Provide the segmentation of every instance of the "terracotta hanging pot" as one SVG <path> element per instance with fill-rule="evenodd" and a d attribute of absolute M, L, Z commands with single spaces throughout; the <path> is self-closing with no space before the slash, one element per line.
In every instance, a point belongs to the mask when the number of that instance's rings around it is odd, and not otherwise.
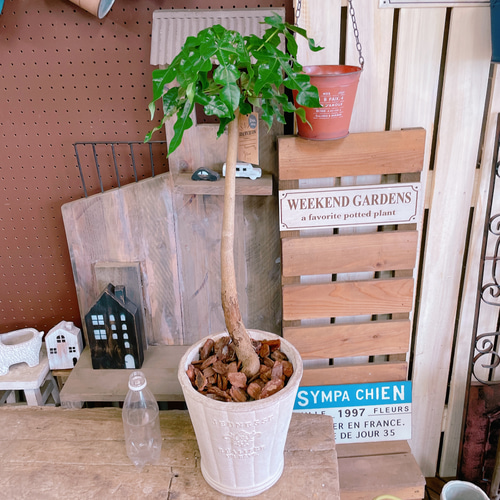
<path fill-rule="evenodd" d="M 362 69 L 361 67 L 345 65 L 319 65 L 317 66 L 304 66 L 303 71 L 310 76 L 311 84 L 318 88 L 320 102 L 322 106 L 321 108 L 305 108 L 306 117 L 311 126 L 297 118 L 298 135 L 307 139 L 320 140 L 326 140 L 339 139 L 345 137 L 349 134 L 349 128 L 359 79 Z"/>

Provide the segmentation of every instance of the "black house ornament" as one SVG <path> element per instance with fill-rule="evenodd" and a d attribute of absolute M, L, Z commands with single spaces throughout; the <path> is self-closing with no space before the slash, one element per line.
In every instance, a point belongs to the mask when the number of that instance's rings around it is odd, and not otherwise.
<path fill-rule="evenodd" d="M 93 369 L 134 369 L 141 368 L 144 358 L 144 335 L 141 328 L 140 313 L 138 307 L 127 298 L 124 286 L 114 286 L 110 282 L 86 315 L 85 320 Z"/>

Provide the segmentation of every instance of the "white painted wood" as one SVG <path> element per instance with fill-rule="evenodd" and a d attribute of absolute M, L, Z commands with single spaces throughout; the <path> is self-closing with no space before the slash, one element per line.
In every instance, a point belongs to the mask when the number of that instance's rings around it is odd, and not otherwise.
<path fill-rule="evenodd" d="M 392 39 L 393 11 L 378 9 L 376 2 L 354 2 L 354 4 L 362 51 L 365 61 L 364 68 L 361 74 L 350 126 L 350 132 L 369 132 L 385 130 L 388 88 L 390 71 L 390 63 Z M 349 17 L 347 21 L 346 64 L 358 66 L 358 53 L 356 49 L 351 21 Z M 325 18 L 325 30 L 328 22 Z"/>
<path fill-rule="evenodd" d="M 462 429 L 462 418 L 461 411 L 464 407 L 471 347 L 473 339 L 473 327 L 477 293 L 477 288 L 483 238 L 483 231 L 494 150 L 498 114 L 500 110 L 500 74 L 495 66 L 490 106 L 487 111 L 487 120 L 481 168 L 477 173 L 479 177 L 479 182 L 473 196 L 474 212 L 464 290 L 456 344 L 448 405 L 448 416 L 444 428 L 444 438 L 439 473 L 444 477 L 456 476 L 457 462 Z M 492 331 L 496 330 L 498 308 L 492 308 L 494 314 L 489 314 L 489 325 Z M 487 332 L 488 324 L 482 323 Z"/>
<path fill-rule="evenodd" d="M 467 223 L 471 201 L 477 155 L 479 145 L 490 58 L 489 12 L 481 8 L 465 8 L 452 10 L 436 159 L 425 253 L 423 267 L 423 278 L 414 359 L 413 381 L 414 385 L 413 405 L 414 409 L 412 450 L 425 476 L 434 476 L 436 468 L 454 330 Z"/>
<path fill-rule="evenodd" d="M 426 135 L 424 163 L 420 178 L 423 186 L 427 186 L 434 124 L 435 110 L 437 97 L 442 45 L 446 13 L 446 9 L 402 9 L 399 16 L 397 46 L 394 75 L 394 86 L 392 103 L 390 128 L 395 130 L 420 126 L 426 130 Z M 419 238 L 422 239 L 422 218 L 417 223 Z M 417 298 L 415 293 L 414 306 L 409 318 L 414 322 L 414 314 Z M 415 287 L 417 286 L 419 270 L 417 266 L 414 271 Z M 420 252 L 418 252 L 416 261 L 420 261 Z"/>
<path fill-rule="evenodd" d="M 416 7 L 422 8 L 443 7 L 472 7 L 481 6 L 488 7 L 490 2 L 487 0 L 448 0 L 450 1 L 442 0 L 379 0 L 379 6 L 382 8 L 393 8 Z"/>
<path fill-rule="evenodd" d="M 421 175 L 423 186 L 427 184 L 431 150 L 439 76 L 442 46 L 446 12 L 445 9 L 402 9 L 399 16 L 399 20 L 391 119 L 391 130 L 420 126 L 426 129 L 426 141 L 424 165 Z M 420 414 L 432 410 L 428 407 L 422 408 L 413 408 L 414 415 L 413 420 L 421 418 Z M 414 321 L 413 314 L 414 308 L 410 316 Z M 415 285 L 418 278 L 415 273 Z M 420 238 L 423 233 L 419 232 Z M 418 300 L 416 296 L 414 302 Z M 418 389 L 414 387 L 414 392 Z"/>
<path fill-rule="evenodd" d="M 298 61 L 303 65 L 338 64 L 339 59 L 340 39 L 340 28 L 341 0 L 329 0 L 326 2 L 323 0 L 302 0 L 301 3 L 300 15 L 298 21 L 298 26 L 307 30 L 308 36 L 314 39 L 317 45 L 324 47 L 324 50 L 315 53 L 309 50 L 307 43 L 302 37 L 297 37 L 298 49 Z M 295 0 L 294 4 L 295 10 L 297 7 Z"/>

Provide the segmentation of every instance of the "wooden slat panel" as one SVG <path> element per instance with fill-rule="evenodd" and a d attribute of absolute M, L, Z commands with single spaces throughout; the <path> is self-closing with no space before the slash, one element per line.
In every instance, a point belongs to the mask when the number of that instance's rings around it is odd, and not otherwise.
<path fill-rule="evenodd" d="M 412 306 L 413 288 L 413 279 L 403 278 L 334 283 L 303 285 L 287 285 L 283 287 L 283 319 L 292 320 L 313 318 L 381 314 L 387 314 L 399 312 L 409 312 Z"/>
<path fill-rule="evenodd" d="M 295 276 L 328 273 L 332 274 L 365 271 L 378 271 L 411 269 L 415 266 L 417 249 L 418 231 L 388 231 L 368 234 L 338 235 L 310 238 L 284 238 L 282 242 L 283 276 Z"/>
<path fill-rule="evenodd" d="M 377 321 L 362 323 L 345 324 L 309 327 L 305 326 L 283 328 L 283 336 L 293 344 L 299 351 L 303 359 L 334 358 L 353 356 L 385 355 L 401 353 L 407 353 L 409 346 L 411 324 L 410 320 L 393 320 L 391 321 Z"/>
<path fill-rule="evenodd" d="M 322 368 L 310 369 L 304 370 L 301 386 L 334 385 L 382 382 L 399 381 L 403 381 L 407 380 L 407 362 L 386 362 L 384 363 L 366 363 L 357 365 Z"/>
<path fill-rule="evenodd" d="M 278 138 L 280 180 L 350 176 L 355 175 L 372 175 L 411 172 L 418 172 L 422 170 L 425 139 L 425 130 L 418 128 L 409 130 L 368 133 L 351 134 L 346 138 L 334 141 L 312 141 L 298 137 L 282 137 Z"/>

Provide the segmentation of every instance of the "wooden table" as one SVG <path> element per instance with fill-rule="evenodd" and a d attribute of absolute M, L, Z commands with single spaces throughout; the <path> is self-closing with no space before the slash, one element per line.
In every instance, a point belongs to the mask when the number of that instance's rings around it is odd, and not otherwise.
<path fill-rule="evenodd" d="M 161 411 L 161 423 L 163 442 L 159 465 L 145 467 L 140 473 L 131 463 L 126 454 L 120 408 L 70 409 L 49 407 L 5 406 L 0 409 L 0 496 L 10 500 L 103 499 L 138 500 L 142 499 L 213 500 L 234 498 L 216 492 L 204 481 L 200 470 L 198 449 L 188 413 L 184 411 Z M 332 420 L 328 415 L 293 414 L 285 451 L 285 467 L 282 477 L 272 488 L 254 498 L 265 500 L 302 500 L 306 499 L 339 500 L 338 472 Z"/>

